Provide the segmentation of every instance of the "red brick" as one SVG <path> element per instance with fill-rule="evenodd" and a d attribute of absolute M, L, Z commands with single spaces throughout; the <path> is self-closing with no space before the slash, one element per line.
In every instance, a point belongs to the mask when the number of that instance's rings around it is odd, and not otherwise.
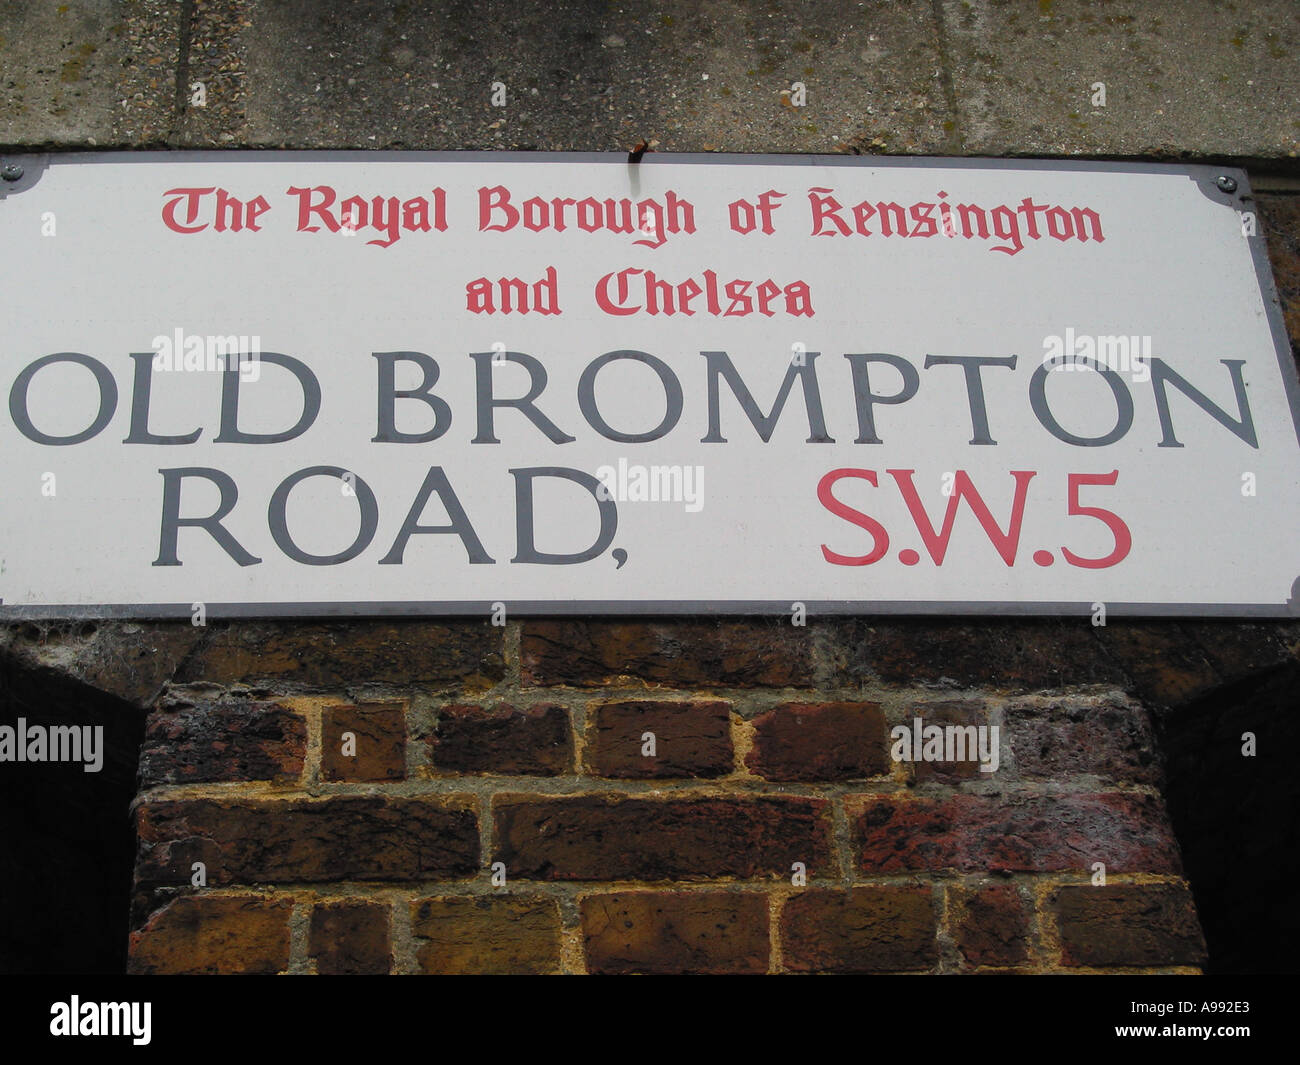
<path fill-rule="evenodd" d="M 225 699 L 191 705 L 171 706 L 150 713 L 140 757 L 139 773 L 142 788 L 162 784 L 232 781 L 263 781 L 284 782 L 299 779 L 303 769 L 307 737 L 306 723 L 301 716 L 277 703 Z"/>
<path fill-rule="evenodd" d="M 970 966 L 1012 966 L 1024 964 L 1028 960 L 1029 919 L 1024 901 L 1014 884 L 995 884 L 972 888 L 956 888 L 952 894 L 956 917 L 955 941 L 961 954 Z"/>
<path fill-rule="evenodd" d="M 253 897 L 223 897 L 183 896 L 152 915 L 144 927 L 130 935 L 128 972 L 139 974 L 271 974 L 284 971 L 289 964 L 291 902 Z"/>
<path fill-rule="evenodd" d="M 645 799 L 598 795 L 554 797 L 498 796 L 495 812 L 496 860 L 504 862 L 510 877 L 552 880 L 695 880 L 713 877 L 788 877 L 793 862 L 804 862 L 810 877 L 831 864 L 829 808 L 826 801 L 793 797 Z"/>
<path fill-rule="evenodd" d="M 504 677 L 503 630 L 486 622 L 360 621 L 315 625 L 296 622 L 210 626 L 208 638 L 183 662 L 175 677 L 176 682 L 204 681 L 223 685 L 246 683 L 283 690 L 343 689 L 363 677 L 368 685 L 485 688 Z"/>
<path fill-rule="evenodd" d="M 1049 906 L 1055 911 L 1059 925 L 1064 966 L 1147 966 L 1202 965 L 1206 959 L 1205 944 L 1190 893 L 1181 885 L 1125 885 L 1097 886 L 1085 885 L 1061 887 L 1049 899 Z"/>
<path fill-rule="evenodd" d="M 955 726 L 961 728 L 988 726 L 990 718 L 986 704 L 981 700 L 948 700 L 935 702 L 912 704 L 899 724 L 913 731 L 915 718 L 921 718 L 923 728 L 933 725 L 942 727 Z M 917 757 L 917 751 L 912 751 L 913 760 L 906 763 L 910 780 L 919 783 L 930 781 L 953 784 L 968 780 L 989 779 L 991 775 L 982 771 L 978 757 L 978 745 L 971 747 L 967 745 L 964 759 L 959 761 L 932 761 Z M 967 731 L 961 740 L 964 744 L 971 734 Z M 997 734 L 1000 748 L 1003 737 L 1001 731 Z M 1001 768 L 1003 751 L 999 751 L 999 769 Z M 988 733 L 991 749 L 993 733 Z M 891 735 L 891 751 L 894 742 Z"/>
<path fill-rule="evenodd" d="M 640 891 L 588 896 L 580 902 L 588 971 L 594 974 L 762 974 L 768 971 L 770 950 L 767 897 L 759 893 Z"/>
<path fill-rule="evenodd" d="M 963 687 L 981 686 L 1012 691 L 1030 691 L 1095 683 L 1123 684 L 1125 674 L 1103 653 L 1087 617 L 1063 620 L 982 619 L 978 622 L 912 619 L 887 622 L 846 617 L 826 626 L 825 641 L 833 682 L 838 685 L 856 684 L 877 677 L 886 681 L 913 685 L 919 682 L 953 682 Z"/>
<path fill-rule="evenodd" d="M 429 898 L 412 905 L 412 934 L 421 943 L 416 956 L 423 973 L 455 975 L 510 974 L 550 974 L 560 971 L 560 918 L 557 900 L 547 898 L 507 895 Z"/>
<path fill-rule="evenodd" d="M 611 778 L 714 777 L 727 774 L 733 770 L 733 751 L 730 727 L 730 706 L 726 702 L 697 700 L 677 702 L 631 701 L 598 705 L 589 710 L 594 732 L 587 758 L 590 773 Z M 643 734 L 648 731 L 654 734 L 655 756 L 642 755 Z"/>
<path fill-rule="evenodd" d="M 860 973 L 928 970 L 938 962 L 936 915 L 929 887 L 871 886 L 848 890 L 808 889 L 788 898 L 783 908 L 780 920 L 783 966 L 794 972 Z"/>
<path fill-rule="evenodd" d="M 322 714 L 321 776 L 325 781 L 388 781 L 406 779 L 406 721 L 403 705 L 394 703 L 379 704 L 339 705 L 325 707 Z M 344 753 L 345 734 L 351 734 L 350 755 Z"/>
<path fill-rule="evenodd" d="M 1000 872 L 1087 871 L 1095 861 L 1103 861 L 1112 872 L 1180 872 L 1178 852 L 1162 802 L 1139 792 L 1048 796 L 958 795 L 942 799 L 868 798 L 852 822 L 858 867 L 865 873 L 952 869 L 961 872 Z"/>
<path fill-rule="evenodd" d="M 1055 779 L 1074 774 L 1089 774 L 1106 781 L 1135 784 L 1156 784 L 1160 779 L 1160 765 L 1148 711 L 1140 706 L 1093 698 L 1070 697 L 1049 701 L 1009 703 L 1005 710 L 1003 736 L 1012 753 L 1019 776 L 1028 779 Z"/>
<path fill-rule="evenodd" d="M 746 765 L 755 773 L 770 780 L 791 781 L 828 781 L 871 777 L 889 772 L 889 764 L 883 716 L 879 704 L 868 702 L 832 702 L 828 703 L 784 703 L 754 718 L 754 744 L 746 759 Z"/>
<path fill-rule="evenodd" d="M 192 861 L 206 863 L 208 884 L 370 880 L 384 881 L 463 877 L 478 870 L 480 849 L 477 819 L 472 809 L 438 800 L 348 796 L 319 801 L 204 799 L 144 803 L 138 810 L 137 884 L 146 888 L 190 883 Z"/>
<path fill-rule="evenodd" d="M 317 973 L 324 975 L 376 975 L 390 973 L 393 961 L 390 940 L 391 911 L 387 904 L 354 900 L 317 903 L 312 910 L 309 939 L 309 952 L 316 962 Z"/>
<path fill-rule="evenodd" d="M 525 621 L 522 638 L 522 675 L 524 684 L 539 685 L 601 686 L 627 678 L 679 687 L 807 687 L 813 683 L 812 626 L 796 627 L 775 618 L 769 621 L 711 620 L 636 622 L 569 620 Z"/>
<path fill-rule="evenodd" d="M 490 708 L 478 705 L 452 705 L 441 708 L 430 746 L 432 764 L 437 770 L 465 773 L 523 774 L 542 776 L 553 776 L 571 772 L 573 764 L 573 739 L 569 711 L 557 704 L 540 704 L 521 709 L 503 703 Z"/>

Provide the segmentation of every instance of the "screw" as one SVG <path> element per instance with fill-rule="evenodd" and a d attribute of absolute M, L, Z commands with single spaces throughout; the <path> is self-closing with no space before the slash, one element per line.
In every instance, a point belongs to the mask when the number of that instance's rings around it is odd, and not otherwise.
<path fill-rule="evenodd" d="M 1236 191 L 1238 187 L 1238 183 L 1235 178 L 1228 175 L 1220 175 L 1215 182 L 1216 186 L 1222 191 L 1226 193 L 1232 193 Z"/>
<path fill-rule="evenodd" d="M 15 182 L 19 180 L 23 177 L 24 171 L 23 167 L 17 164 L 7 164 L 0 168 L 0 176 L 4 181 Z"/>

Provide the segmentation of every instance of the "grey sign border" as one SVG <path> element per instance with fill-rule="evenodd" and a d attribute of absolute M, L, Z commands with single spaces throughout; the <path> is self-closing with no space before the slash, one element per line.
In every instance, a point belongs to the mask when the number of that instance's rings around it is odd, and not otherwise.
<path fill-rule="evenodd" d="M 1253 211 L 1254 196 L 1244 169 L 1198 164 L 1019 158 L 703 153 L 648 153 L 635 165 L 620 153 L 599 152 L 290 150 L 268 149 L 35 153 L 3 154 L 0 163 L 23 166 L 23 177 L 0 183 L 0 201 L 34 188 L 50 165 L 113 163 L 255 163 L 269 160 L 302 162 L 513 163 L 552 162 L 625 166 L 632 177 L 639 167 L 683 164 L 1047 171 L 1186 175 L 1209 200 L 1241 212 Z M 490 615 L 500 602 L 509 614 L 529 616 L 763 616 L 791 614 L 795 603 L 770 600 L 581 600 L 559 601 L 462 600 L 417 602 L 249 603 L 203 603 L 206 616 L 216 619 L 445 617 Z M 1095 604 L 1065 601 L 919 601 L 821 600 L 802 603 L 808 615 L 997 616 L 1076 616 L 1093 614 Z M 1296 577 L 1286 599 L 1271 603 L 1104 603 L 1107 617 L 1283 618 L 1300 616 L 1300 576 Z M 1300 445 L 1300 383 L 1261 231 L 1246 238 L 1297 437 Z M 0 620 L 147 618 L 192 617 L 194 604 L 45 604 L 5 605 L 0 599 Z M 1219 186 L 1222 178 L 1230 179 L 1231 192 Z"/>

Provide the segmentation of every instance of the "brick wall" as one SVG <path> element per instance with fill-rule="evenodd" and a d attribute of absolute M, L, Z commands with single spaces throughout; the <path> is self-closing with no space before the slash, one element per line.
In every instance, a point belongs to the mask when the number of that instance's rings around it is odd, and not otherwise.
<path fill-rule="evenodd" d="M 813 621 L 803 628 L 771 620 L 430 622 L 210 626 L 180 658 L 174 679 L 150 716 L 141 758 L 132 972 L 945 972 L 1000 969 L 1196 971 L 1206 952 L 1162 794 L 1149 707 L 1175 704 L 1265 666 L 1295 661 L 1300 634 L 1296 626 L 1063 621 Z M 927 722 L 999 725 L 1003 760 L 996 773 L 981 774 L 973 763 L 894 762 L 887 730 L 921 715 Z M 194 862 L 205 863 L 207 887 L 190 887 Z M 1093 885 L 1093 863 L 1105 863 L 1106 886 Z M 645 732 L 655 734 L 655 756 L 643 755 Z"/>

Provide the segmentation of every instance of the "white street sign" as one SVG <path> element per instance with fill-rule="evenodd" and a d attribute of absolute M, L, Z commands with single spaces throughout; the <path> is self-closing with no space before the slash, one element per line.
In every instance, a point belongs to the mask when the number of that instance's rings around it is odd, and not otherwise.
<path fill-rule="evenodd" d="M 0 617 L 343 615 L 511 613 L 986 613 L 1283 616 L 1300 611 L 1300 454 L 1296 376 L 1244 173 L 1207 167 L 977 160 L 741 156 L 466 154 L 261 152 L 6 156 L 1 195 L 0 376 L 8 413 L 0 422 Z"/>

